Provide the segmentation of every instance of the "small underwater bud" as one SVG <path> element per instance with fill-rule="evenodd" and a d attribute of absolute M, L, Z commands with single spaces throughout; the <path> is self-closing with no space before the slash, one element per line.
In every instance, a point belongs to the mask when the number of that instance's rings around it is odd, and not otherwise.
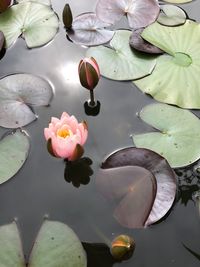
<path fill-rule="evenodd" d="M 63 22 L 65 26 L 67 29 L 71 28 L 73 20 L 73 17 L 70 6 L 69 4 L 66 4 L 63 10 L 63 15 L 62 13 L 63 18 Z"/>

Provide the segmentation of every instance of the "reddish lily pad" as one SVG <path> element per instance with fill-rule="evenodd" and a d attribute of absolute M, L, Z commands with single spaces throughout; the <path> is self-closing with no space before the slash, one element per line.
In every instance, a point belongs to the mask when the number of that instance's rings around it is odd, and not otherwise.
<path fill-rule="evenodd" d="M 176 180 L 175 175 L 173 171 L 168 163 L 163 157 L 156 153 L 150 150 L 146 149 L 141 149 L 130 147 L 118 151 L 112 154 L 102 163 L 101 170 L 127 166 L 136 166 L 141 167 L 152 173 L 153 176 L 155 176 L 157 184 L 157 191 L 155 199 L 152 208 L 149 209 L 148 217 L 145 222 L 143 226 L 147 226 L 156 222 L 160 220 L 168 212 L 172 205 L 174 201 L 176 193 Z M 109 179 L 104 179 L 103 175 L 98 176 L 98 184 L 102 184 L 101 179 L 103 179 L 103 184 L 105 180 L 105 187 L 101 186 L 102 190 L 100 189 L 101 192 L 106 190 L 104 190 L 108 182 L 106 195 L 113 194 L 112 184 L 110 185 Z M 121 203 L 120 207 L 114 215 L 121 216 L 125 216 L 131 218 L 132 214 L 127 213 L 127 215 L 125 210 L 121 211 L 123 209 L 123 205 Z M 120 181 L 120 185 L 118 189 L 122 189 L 122 193 L 121 191 L 120 194 L 124 194 L 124 187 L 122 187 L 123 181 Z M 124 185 L 126 189 L 127 183 L 127 177 L 125 180 L 122 175 L 121 179 L 124 179 Z M 124 200 L 125 204 L 131 200 L 130 193 L 125 202 Z M 136 227 L 129 221 L 127 228 L 131 224 L 131 228 Z M 120 180 L 120 178 L 117 178 L 116 183 Z M 143 208 L 141 201 L 141 209 Z M 114 184 L 114 191 L 116 187 Z M 114 177 L 112 183 L 114 183 Z M 119 195 L 119 193 L 116 194 Z"/>
<path fill-rule="evenodd" d="M 157 47 L 151 44 L 145 40 L 141 37 L 141 34 L 144 29 L 145 28 L 139 28 L 141 29 L 134 30 L 132 31 L 132 35 L 130 37 L 129 43 L 131 47 L 139 51 L 140 51 L 152 54 L 163 54 L 164 52 L 164 51 Z"/>
<path fill-rule="evenodd" d="M 68 34 L 69 38 L 75 43 L 81 45 L 90 46 L 94 46 L 107 43 L 111 40 L 114 34 L 114 31 L 108 30 L 104 28 L 110 26 L 110 24 L 104 22 L 97 18 L 96 14 L 91 12 L 88 13 L 84 13 L 80 15 L 75 18 L 72 24 L 72 28 L 68 30 L 67 34 Z"/>
<path fill-rule="evenodd" d="M 10 5 L 11 4 L 11 0 L 0 0 L 0 12 L 4 12 Z"/>
<path fill-rule="evenodd" d="M 133 1 L 127 0 L 99 0 L 96 7 L 96 13 L 97 15 L 101 20 L 111 24 L 113 24 L 118 21 L 125 15 L 127 16 L 129 24 L 130 27 L 135 29 L 143 27 L 145 27 L 155 21 L 159 13 L 160 8 L 159 7 L 157 0 L 131 0 Z"/>
<path fill-rule="evenodd" d="M 137 166 L 126 166 L 122 167 L 113 168 L 105 169 L 100 169 L 96 180 L 97 186 L 100 191 L 105 196 L 109 199 L 116 200 L 120 201 L 115 209 L 114 216 L 119 223 L 124 226 L 130 228 L 140 228 L 144 227 L 146 221 L 149 215 L 149 212 L 152 208 L 156 194 L 156 180 L 152 173 L 144 168 Z"/>

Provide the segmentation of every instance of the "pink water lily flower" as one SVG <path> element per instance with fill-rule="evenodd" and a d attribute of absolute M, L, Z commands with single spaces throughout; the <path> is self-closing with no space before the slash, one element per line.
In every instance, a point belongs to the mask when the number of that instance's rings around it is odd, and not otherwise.
<path fill-rule="evenodd" d="M 84 122 L 78 123 L 77 119 L 73 116 L 70 116 L 67 112 L 63 112 L 60 119 L 53 117 L 51 118 L 51 122 L 49 123 L 49 127 L 44 129 L 45 138 L 48 142 L 48 151 L 56 157 L 66 159 L 70 161 L 74 161 L 82 156 L 84 151 L 83 146 L 87 139 L 88 133 L 87 124 Z"/>

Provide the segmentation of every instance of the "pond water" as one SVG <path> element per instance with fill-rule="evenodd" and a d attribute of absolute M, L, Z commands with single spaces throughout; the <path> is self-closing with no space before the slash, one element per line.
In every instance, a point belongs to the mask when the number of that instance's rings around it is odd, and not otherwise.
<path fill-rule="evenodd" d="M 117 223 L 112 216 L 112 208 L 108 203 L 98 192 L 95 187 L 95 174 L 105 156 L 113 151 L 124 147 L 133 145 L 129 134 L 143 132 L 152 129 L 137 118 L 136 113 L 147 104 L 155 101 L 140 91 L 130 82 L 115 82 L 102 77 L 95 91 L 95 96 L 101 103 L 101 113 L 95 117 L 90 117 L 85 114 L 83 105 L 89 96 L 89 92 L 80 86 L 77 74 L 77 66 L 80 60 L 85 54 L 85 49 L 68 41 L 61 21 L 59 32 L 51 43 L 39 49 L 28 50 L 23 40 L 19 39 L 12 48 L 8 49 L 7 53 L 0 62 L 0 76 L 21 72 L 36 74 L 47 79 L 54 85 L 55 95 L 50 107 L 35 108 L 39 119 L 24 128 L 30 134 L 31 144 L 31 150 L 27 161 L 24 166 L 15 177 L 8 182 L 0 186 L 0 224 L 6 224 L 17 218 L 23 241 L 25 254 L 28 256 L 37 232 L 45 215 L 49 215 L 49 219 L 61 221 L 72 227 L 82 241 L 92 245 L 86 245 L 89 255 L 89 267 L 133 266 L 140 267 L 168 267 L 172 266 L 193 267 L 199 266 L 199 261 L 184 248 L 183 244 L 200 253 L 200 221 L 198 210 L 193 201 L 189 200 L 185 206 L 180 200 L 175 203 L 169 215 L 161 222 L 143 230 L 132 230 L 124 228 Z M 47 151 L 43 131 L 52 116 L 59 117 L 64 110 L 82 120 L 87 120 L 89 127 L 89 137 L 85 147 L 85 155 L 93 161 L 92 167 L 94 174 L 91 178 L 89 184 L 75 188 L 71 183 L 67 183 L 64 178 L 64 165 L 63 161 L 50 156 Z M 129 234 L 136 240 L 136 249 L 132 258 L 128 261 L 121 263 L 114 263 L 110 257 L 106 248 L 97 244 L 105 242 L 105 237 L 110 240 L 119 234 Z M 80 0 L 74 1 L 68 0 L 75 16 L 86 11 L 93 11 L 96 3 L 94 0 Z M 190 4 L 182 5 L 192 19 L 200 20 L 200 1 L 195 1 Z M 52 0 L 53 6 L 60 18 L 65 1 Z M 5 129 L 1 128 L 0 134 L 4 133 Z M 189 187 L 192 194 L 193 187 Z M 189 174 L 190 170 L 184 173 Z"/>

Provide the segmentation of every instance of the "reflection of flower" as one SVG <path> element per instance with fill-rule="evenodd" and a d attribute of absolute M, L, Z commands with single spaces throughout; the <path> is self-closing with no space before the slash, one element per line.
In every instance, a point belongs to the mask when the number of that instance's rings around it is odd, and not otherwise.
<path fill-rule="evenodd" d="M 88 134 L 87 126 L 85 122 L 79 123 L 75 117 L 70 115 L 65 112 L 63 112 L 60 119 L 52 117 L 50 122 L 49 127 L 44 129 L 44 133 L 45 137 L 48 142 L 48 149 L 50 153 L 57 157 L 66 159 L 70 161 L 73 161 L 79 158 L 83 155 L 83 145 L 85 144 Z"/>
<path fill-rule="evenodd" d="M 100 76 L 100 72 L 99 67 L 95 59 L 91 57 L 92 58 L 84 58 L 84 59 L 80 61 L 78 69 L 79 76 L 81 85 L 87 89 L 89 90 L 93 90 L 95 88 L 99 81 Z"/>

